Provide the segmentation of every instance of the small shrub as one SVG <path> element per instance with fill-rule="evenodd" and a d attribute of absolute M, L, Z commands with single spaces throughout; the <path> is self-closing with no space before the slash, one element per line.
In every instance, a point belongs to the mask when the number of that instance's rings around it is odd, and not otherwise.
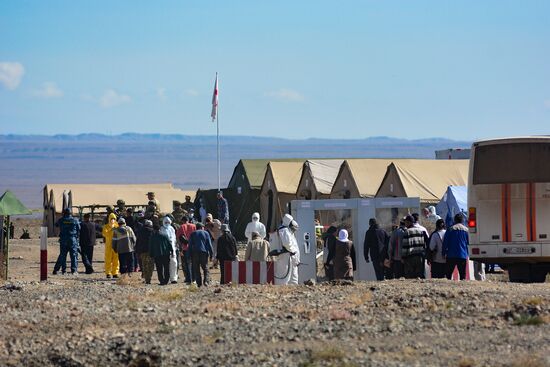
<path fill-rule="evenodd" d="M 542 305 L 543 301 L 541 297 L 532 297 L 525 299 L 523 302 L 524 305 L 533 306 L 538 306 Z"/>
<path fill-rule="evenodd" d="M 465 357 L 460 360 L 458 364 L 459 367 L 474 367 L 475 365 L 475 360 L 471 359 L 473 358 Z"/>
<path fill-rule="evenodd" d="M 536 355 L 523 355 L 518 357 L 512 362 L 510 366 L 513 367 L 547 367 L 548 365 L 540 356 Z"/>
<path fill-rule="evenodd" d="M 519 326 L 530 325 L 536 325 L 536 326 L 544 324 L 546 321 L 545 319 L 538 315 L 533 316 L 528 314 L 522 314 L 514 320 L 514 324 Z"/>

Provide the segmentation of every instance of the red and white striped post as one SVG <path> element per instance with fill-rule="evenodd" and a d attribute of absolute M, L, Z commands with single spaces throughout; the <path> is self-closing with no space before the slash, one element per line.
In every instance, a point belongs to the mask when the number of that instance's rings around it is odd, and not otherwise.
<path fill-rule="evenodd" d="M 47 246 L 48 232 L 48 228 L 42 225 L 40 235 L 40 281 L 46 281 L 48 272 L 47 265 L 48 256 L 47 258 Z"/>

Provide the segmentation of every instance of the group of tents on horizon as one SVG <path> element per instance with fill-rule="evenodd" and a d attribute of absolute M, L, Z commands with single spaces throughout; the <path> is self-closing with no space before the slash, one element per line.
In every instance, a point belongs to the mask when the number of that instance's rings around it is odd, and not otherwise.
<path fill-rule="evenodd" d="M 422 205 L 434 205 L 440 202 L 450 186 L 466 186 L 468 181 L 469 159 L 411 159 L 366 158 L 362 159 L 241 159 L 235 167 L 227 188 L 222 191 L 229 204 L 230 226 L 237 239 L 244 240 L 244 230 L 253 212 L 259 212 L 268 231 L 274 230 L 284 214 L 290 212 L 291 200 L 338 199 L 380 197 L 419 197 Z M 183 201 L 185 196 L 191 196 L 197 212 L 201 205 L 209 212 L 216 214 L 217 189 L 199 189 L 195 192 L 185 191 L 174 187 L 169 183 L 159 184 L 106 185 L 98 184 L 49 184 L 44 187 L 44 220 L 49 229 L 49 235 L 55 235 L 54 223 L 64 207 L 80 208 L 79 213 L 95 205 L 113 205 L 119 198 L 131 205 L 147 205 L 146 192 L 154 191 L 163 212 L 171 212 L 173 201 Z"/>

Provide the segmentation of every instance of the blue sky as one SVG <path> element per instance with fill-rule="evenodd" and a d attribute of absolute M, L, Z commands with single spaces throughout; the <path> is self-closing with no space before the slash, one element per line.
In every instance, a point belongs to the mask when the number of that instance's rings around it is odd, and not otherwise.
<path fill-rule="evenodd" d="M 0 133 L 43 134 L 98 132 L 115 134 L 125 132 L 201 134 L 215 134 L 215 126 L 209 119 L 215 71 L 220 73 L 220 126 L 222 135 L 252 135 L 294 138 L 311 137 L 357 138 L 382 135 L 410 138 L 441 136 L 458 139 L 475 139 L 497 136 L 550 133 L 550 1 L 166 1 L 39 1 L 5 0 L 0 2 Z"/>

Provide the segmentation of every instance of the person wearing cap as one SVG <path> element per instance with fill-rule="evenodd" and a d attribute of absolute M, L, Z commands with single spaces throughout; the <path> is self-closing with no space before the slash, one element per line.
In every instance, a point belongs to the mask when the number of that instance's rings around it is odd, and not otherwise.
<path fill-rule="evenodd" d="M 177 283 L 178 278 L 177 243 L 175 230 L 172 225 L 172 221 L 169 216 L 165 216 L 162 220 L 162 226 L 159 231 L 160 234 L 166 236 L 169 240 L 172 247 L 171 254 L 169 260 L 169 278 L 171 283 L 173 284 Z"/>
<path fill-rule="evenodd" d="M 252 239 L 248 241 L 245 253 L 245 261 L 253 261 L 266 262 L 267 260 L 270 248 L 270 243 L 266 240 L 257 232 L 252 232 L 251 238 Z"/>
<path fill-rule="evenodd" d="M 189 249 L 192 260 L 192 270 L 194 273 L 194 279 L 199 287 L 203 285 L 208 285 L 209 281 L 208 259 L 213 257 L 212 243 L 210 234 L 205 230 L 202 223 L 196 223 L 196 230 L 191 235 L 189 239 Z M 203 274 L 201 275 L 201 269 Z"/>
<path fill-rule="evenodd" d="M 71 274 L 77 274 L 78 246 L 78 240 L 80 232 L 80 224 L 78 220 L 72 216 L 70 208 L 63 209 L 63 217 L 56 222 L 56 227 L 59 227 L 60 231 L 59 239 L 60 247 L 60 253 L 54 266 L 53 273 L 55 276 L 61 268 L 63 275 L 66 271 L 66 262 L 67 254 L 69 254 L 71 262 Z"/>
<path fill-rule="evenodd" d="M 123 218 L 126 214 L 126 212 L 125 201 L 122 199 L 118 199 L 116 203 L 116 207 L 114 210 L 115 214 L 117 215 L 117 219 L 119 218 Z"/>
<path fill-rule="evenodd" d="M 285 252 L 276 257 L 275 266 L 275 284 L 281 284 L 285 285 L 289 284 L 296 285 L 298 284 L 298 265 L 300 262 L 300 254 L 298 244 L 294 233 L 298 229 L 298 225 L 290 214 L 285 214 L 282 220 L 281 226 L 277 229 L 276 234 L 280 243 L 281 249 Z"/>
<path fill-rule="evenodd" d="M 184 273 L 185 281 L 186 284 L 190 284 L 194 281 L 194 276 L 192 270 L 192 263 L 189 251 L 189 239 L 191 235 L 196 229 L 195 224 L 191 223 L 188 217 L 184 216 L 182 219 L 182 223 L 180 227 L 176 232 L 176 237 L 179 245 L 180 251 L 180 258 L 182 265 L 182 269 Z"/>
<path fill-rule="evenodd" d="M 161 211 L 160 206 L 158 201 L 155 197 L 155 193 L 153 192 L 148 192 L 147 195 L 148 201 L 151 202 L 151 200 L 154 204 L 156 208 L 156 210 L 160 212 Z"/>
<path fill-rule="evenodd" d="M 135 252 L 139 260 L 139 265 L 142 273 L 142 277 L 146 284 L 150 284 L 155 265 L 154 260 L 149 253 L 150 247 L 149 243 L 151 236 L 153 232 L 153 225 L 152 221 L 148 220 L 144 220 L 143 225 L 139 227 L 139 228 L 136 234 L 137 239 L 136 243 Z"/>
<path fill-rule="evenodd" d="M 130 275 L 134 270 L 134 258 L 133 254 L 135 249 L 136 239 L 135 234 L 131 228 L 127 226 L 124 218 L 118 218 L 118 228 L 113 229 L 112 249 L 118 254 L 120 265 L 120 272 L 123 276 Z"/>
<path fill-rule="evenodd" d="M 353 280 L 353 263 L 354 249 L 352 241 L 349 240 L 349 235 L 347 229 L 341 229 L 338 233 L 338 238 L 335 245 L 334 264 L 334 279 L 340 279 Z"/>
<path fill-rule="evenodd" d="M 225 284 L 224 275 L 225 275 L 224 271 L 225 261 L 237 261 L 237 242 L 235 238 L 230 231 L 228 224 L 221 224 L 221 230 L 222 234 L 217 241 L 217 246 L 216 257 L 219 262 L 220 270 L 220 284 Z"/>
<path fill-rule="evenodd" d="M 185 201 L 182 205 L 183 210 L 184 210 L 189 214 L 191 211 L 192 209 L 194 212 L 194 208 L 195 206 L 193 202 L 191 202 L 191 196 L 187 195 L 185 197 Z"/>
<path fill-rule="evenodd" d="M 136 229 L 136 221 L 134 217 L 134 209 L 130 207 L 128 208 L 126 208 L 125 213 L 123 218 L 125 219 L 126 225 L 134 230 L 135 233 Z"/>
<path fill-rule="evenodd" d="M 252 236 L 253 232 L 259 233 L 258 234 L 262 237 L 260 238 L 265 238 L 266 236 L 266 229 L 264 224 L 260 222 L 260 214 L 256 212 L 252 214 L 252 221 L 248 223 L 246 228 L 245 231 L 245 236 L 248 240 L 248 242 L 252 241 L 253 240 Z"/>
<path fill-rule="evenodd" d="M 105 247 L 105 253 L 104 260 L 105 274 L 107 278 L 118 278 L 119 270 L 119 259 L 117 254 L 112 247 L 112 243 L 114 232 L 113 232 L 118 226 L 116 215 L 113 213 L 108 214 L 108 222 L 103 226 L 102 230 L 102 234 L 104 239 Z"/>
<path fill-rule="evenodd" d="M 218 219 L 221 223 L 225 224 L 229 224 L 229 207 L 227 199 L 223 197 L 223 193 L 220 191 L 218 191 L 217 196 L 217 205 Z"/>
<path fill-rule="evenodd" d="M 172 215 L 174 219 L 173 223 L 179 227 L 179 225 L 181 225 L 183 217 L 187 215 L 187 211 L 184 210 L 181 206 L 181 202 L 179 201 L 173 201 L 173 206 L 174 210 L 172 211 Z"/>
<path fill-rule="evenodd" d="M 386 257 L 387 251 L 387 246 L 389 241 L 389 237 L 385 230 L 381 229 L 376 219 L 371 217 L 369 220 L 369 229 L 366 231 L 364 243 L 364 257 L 366 262 L 369 263 L 369 253 L 372 261 L 376 276 L 377 281 L 384 280 L 384 267 L 383 263 Z"/>
<path fill-rule="evenodd" d="M 403 240 L 402 257 L 404 265 L 404 274 L 406 279 L 423 278 L 425 273 L 424 264 L 424 257 L 426 245 L 425 234 L 424 230 L 414 225 L 416 220 L 411 215 L 407 215 L 404 220 L 406 228 Z"/>

